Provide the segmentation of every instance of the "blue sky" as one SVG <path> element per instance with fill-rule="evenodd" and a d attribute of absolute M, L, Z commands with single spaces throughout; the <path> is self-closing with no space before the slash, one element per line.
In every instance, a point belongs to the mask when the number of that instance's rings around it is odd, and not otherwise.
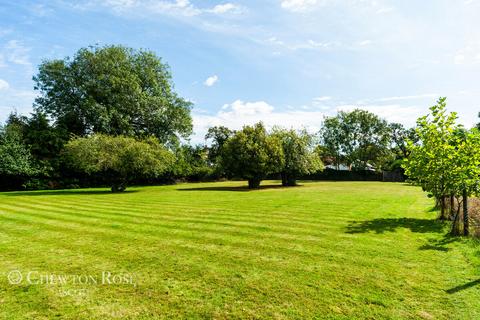
<path fill-rule="evenodd" d="M 118 44 L 153 50 L 171 66 L 177 92 L 195 103 L 193 114 L 196 134 L 191 141 L 200 143 L 207 127 L 220 124 L 235 128 L 261 120 L 270 126 L 276 124 L 288 127 L 306 127 L 313 131 L 320 127 L 323 116 L 358 107 L 374 112 L 388 120 L 413 125 L 417 117 L 424 114 L 439 96 L 447 96 L 450 110 L 459 112 L 461 122 L 469 127 L 477 122 L 477 114 L 480 110 L 480 0 L 406 0 L 402 1 L 372 0 L 224 0 L 162 0 L 10 1 L 0 0 L 0 122 L 15 108 L 20 113 L 29 114 L 35 94 L 31 78 L 41 60 L 71 56 L 78 48 L 94 44 Z"/>

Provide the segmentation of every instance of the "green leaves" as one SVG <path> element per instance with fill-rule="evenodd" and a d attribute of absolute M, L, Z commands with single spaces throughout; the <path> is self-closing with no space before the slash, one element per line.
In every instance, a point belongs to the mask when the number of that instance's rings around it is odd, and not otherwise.
<path fill-rule="evenodd" d="M 0 128 L 0 174 L 13 176 L 26 177 L 33 175 L 38 172 L 35 165 L 29 149 L 23 144 L 21 135 L 18 129 L 13 124 L 4 128 Z"/>
<path fill-rule="evenodd" d="M 448 194 L 460 195 L 465 188 L 469 194 L 476 193 L 480 171 L 480 136 L 477 129 L 467 130 L 456 123 L 457 113 L 446 113 L 446 98 L 440 98 L 435 106 L 430 107 L 431 114 L 418 119 L 416 132 L 420 142 L 409 141 L 408 148 L 411 153 L 403 165 L 409 178 L 417 182 L 426 190 L 438 198 Z"/>
<path fill-rule="evenodd" d="M 67 158 L 71 161 L 71 165 L 89 174 L 93 174 L 100 173 L 111 180 L 117 180 L 126 181 L 132 178 L 147 177 L 156 177 L 170 169 L 175 160 L 174 155 L 163 147 L 156 138 L 151 137 L 143 140 L 137 140 L 133 138 L 122 136 L 109 136 L 100 134 L 96 134 L 85 138 L 77 138 L 72 140 L 66 145 L 65 150 Z"/>
<path fill-rule="evenodd" d="M 269 136 L 265 128 L 262 123 L 258 123 L 253 126 L 244 126 L 243 129 L 237 132 L 230 138 L 226 142 L 223 147 L 221 159 L 222 165 L 229 174 L 240 178 L 261 180 L 269 174 L 273 173 L 284 165 L 283 152 L 279 138 L 274 136 Z"/>
<path fill-rule="evenodd" d="M 280 172 L 288 175 L 294 177 L 298 175 L 314 173 L 323 169 L 324 167 L 319 155 L 314 150 L 313 138 L 305 131 L 298 132 L 292 129 L 288 130 L 279 128 L 274 128 L 272 135 L 279 140 L 282 148 L 284 161 L 283 162 L 283 167 L 279 168 Z"/>
<path fill-rule="evenodd" d="M 331 156 L 335 157 L 335 164 L 344 163 L 349 166 L 353 166 L 364 169 L 370 164 L 378 168 L 382 166 L 391 155 L 389 148 L 391 139 L 389 126 L 386 121 L 381 119 L 374 114 L 364 110 L 357 109 L 351 112 L 340 111 L 335 117 L 327 117 L 324 121 L 323 127 L 320 133 L 324 144 Z"/>
<path fill-rule="evenodd" d="M 169 68 L 153 52 L 141 50 L 137 51 L 123 46 L 81 48 L 72 59 L 45 61 L 40 65 L 38 74 L 34 77 L 35 87 L 42 95 L 35 100 L 36 108 L 54 119 L 57 126 L 64 128 L 70 133 L 81 136 L 94 132 L 115 135 L 142 137 L 154 135 L 163 143 L 176 145 L 181 137 L 186 138 L 192 133 L 192 120 L 190 115 L 191 103 L 177 95 L 174 91 Z"/>

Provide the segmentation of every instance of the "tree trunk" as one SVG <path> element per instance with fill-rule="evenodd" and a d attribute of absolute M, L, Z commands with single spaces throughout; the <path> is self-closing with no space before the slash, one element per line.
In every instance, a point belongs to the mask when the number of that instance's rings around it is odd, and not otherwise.
<path fill-rule="evenodd" d="M 296 178 L 294 174 L 290 174 L 285 172 L 281 174 L 282 180 L 282 186 L 296 186 Z"/>
<path fill-rule="evenodd" d="M 460 222 L 460 213 L 461 209 L 460 207 L 460 203 L 457 198 L 458 206 L 456 212 L 454 216 L 451 233 L 451 235 L 456 236 L 460 235 L 461 234 L 459 226 Z"/>
<path fill-rule="evenodd" d="M 287 177 L 287 185 L 290 186 L 295 186 L 297 185 L 295 176 L 293 175 L 291 175 Z"/>
<path fill-rule="evenodd" d="M 451 193 L 450 198 L 450 215 L 451 217 L 449 218 L 454 218 L 455 216 L 455 211 L 454 204 L 455 206 L 454 199 L 454 195 L 455 194 Z"/>
<path fill-rule="evenodd" d="M 464 236 L 468 236 L 469 234 L 469 223 L 468 204 L 468 196 L 467 191 L 465 188 L 463 191 L 463 212 Z"/>
<path fill-rule="evenodd" d="M 111 190 L 114 193 L 121 192 L 125 191 L 126 187 L 127 186 L 123 183 L 116 183 L 112 185 Z"/>
<path fill-rule="evenodd" d="M 252 178 L 254 179 L 248 179 L 248 188 L 250 189 L 254 189 L 259 188 L 261 180 L 256 178 Z"/>
<path fill-rule="evenodd" d="M 445 208 L 446 206 L 445 195 L 442 195 L 440 199 L 440 203 L 441 211 L 440 220 L 446 220 L 446 216 L 445 212 L 446 212 Z"/>

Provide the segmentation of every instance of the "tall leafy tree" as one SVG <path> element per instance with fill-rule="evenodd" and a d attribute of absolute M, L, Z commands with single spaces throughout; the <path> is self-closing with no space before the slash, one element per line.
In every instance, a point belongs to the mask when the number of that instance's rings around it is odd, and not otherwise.
<path fill-rule="evenodd" d="M 321 133 L 323 145 L 329 150 L 336 159 L 337 166 L 341 161 L 350 167 L 355 167 L 361 169 L 366 169 L 369 164 L 379 168 L 392 156 L 389 148 L 390 140 L 390 131 L 387 122 L 376 115 L 370 112 L 363 110 L 357 109 L 350 112 L 341 111 L 334 117 L 328 117 L 324 120 L 324 124 Z"/>
<path fill-rule="evenodd" d="M 187 138 L 192 132 L 192 120 L 190 115 L 191 103 L 181 97 L 174 91 L 171 73 L 168 66 L 153 52 L 133 49 L 121 46 L 110 46 L 98 47 L 81 48 L 72 58 L 45 61 L 40 65 L 38 74 L 34 76 L 35 88 L 41 94 L 35 101 L 35 108 L 53 119 L 57 126 L 64 128 L 70 133 L 81 136 L 93 133 L 133 136 L 139 137 L 153 135 L 163 143 L 177 144 L 180 138 Z"/>
<path fill-rule="evenodd" d="M 430 108 L 431 114 L 418 119 L 416 131 L 419 140 L 416 144 L 414 141 L 409 141 L 409 148 L 410 155 L 403 165 L 406 171 L 407 176 L 421 186 L 426 191 L 436 198 L 441 208 L 441 219 L 447 219 L 446 204 L 446 198 L 453 192 L 457 191 L 459 175 L 456 170 L 463 170 L 459 167 L 457 167 L 455 158 L 459 155 L 458 144 L 458 139 L 454 133 L 459 131 L 459 127 L 456 123 L 457 117 L 457 113 L 448 113 L 446 109 L 446 98 L 440 98 L 436 104 Z"/>
<path fill-rule="evenodd" d="M 282 168 L 284 163 L 282 145 L 277 137 L 268 135 L 267 131 L 262 123 L 258 123 L 253 126 L 244 126 L 242 130 L 236 132 L 233 136 L 228 139 L 224 145 L 221 159 L 223 167 L 230 175 L 248 180 L 248 184 L 249 188 L 258 188 L 261 182 L 267 175 L 278 172 L 278 168 Z"/>
<path fill-rule="evenodd" d="M 162 146 L 157 139 L 152 137 L 144 140 L 139 140 L 130 137 L 120 136 L 115 137 L 101 134 L 96 134 L 88 137 L 82 137 L 71 140 L 65 147 L 66 156 L 69 160 L 72 166 L 88 174 L 92 174 L 101 175 L 112 187 L 112 192 L 124 191 L 128 182 L 135 178 L 156 177 L 165 172 L 174 164 L 174 158 L 173 154 Z"/>
<path fill-rule="evenodd" d="M 313 144 L 313 137 L 304 130 L 298 132 L 292 129 L 290 130 L 283 129 L 276 127 L 273 131 L 272 136 L 276 137 L 280 142 L 283 153 L 283 166 L 278 169 L 281 174 L 283 186 L 295 186 L 298 175 L 307 174 L 318 172 L 324 168 L 318 152 L 315 152 Z"/>

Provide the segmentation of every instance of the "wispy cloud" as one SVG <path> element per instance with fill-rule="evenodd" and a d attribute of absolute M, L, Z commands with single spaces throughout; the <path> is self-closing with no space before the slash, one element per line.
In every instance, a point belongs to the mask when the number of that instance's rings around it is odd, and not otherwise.
<path fill-rule="evenodd" d="M 405 100 L 413 100 L 431 98 L 437 98 L 441 95 L 434 93 L 429 93 L 427 94 L 413 95 L 399 96 L 387 97 L 383 98 L 375 99 L 375 101 L 382 102 L 398 101 Z"/>
<path fill-rule="evenodd" d="M 459 65 L 476 65 L 480 64 L 480 42 L 470 42 L 463 48 L 457 51 L 454 56 L 453 59 L 454 64 Z"/>
<path fill-rule="evenodd" d="M 115 13 L 124 15 L 139 14 L 147 15 L 158 14 L 163 14 L 184 17 L 189 17 L 198 16 L 204 14 L 208 14 L 223 15 L 229 13 L 242 13 L 242 6 L 230 2 L 217 4 L 211 7 L 199 7 L 188 0 L 152 1 L 154 0 L 108 0 L 104 1 L 96 0 L 91 0 L 86 2 L 73 4 L 72 7 L 82 10 L 89 10 L 104 7 L 112 9 Z"/>
<path fill-rule="evenodd" d="M 295 12 L 303 12 L 313 7 L 319 3 L 319 1 L 315 0 L 282 0 L 281 3 L 281 7 L 287 10 L 289 10 Z"/>
<path fill-rule="evenodd" d="M 21 41 L 15 40 L 9 40 L 0 51 L 0 67 L 2 64 L 2 59 L 4 67 L 8 63 L 12 63 L 20 65 L 27 66 L 31 67 L 32 63 L 31 63 L 29 54 L 31 49 L 23 45 Z"/>
<path fill-rule="evenodd" d="M 2 79 L 0 79 L 0 90 L 5 90 L 9 88 L 9 83 L 6 81 Z"/>

